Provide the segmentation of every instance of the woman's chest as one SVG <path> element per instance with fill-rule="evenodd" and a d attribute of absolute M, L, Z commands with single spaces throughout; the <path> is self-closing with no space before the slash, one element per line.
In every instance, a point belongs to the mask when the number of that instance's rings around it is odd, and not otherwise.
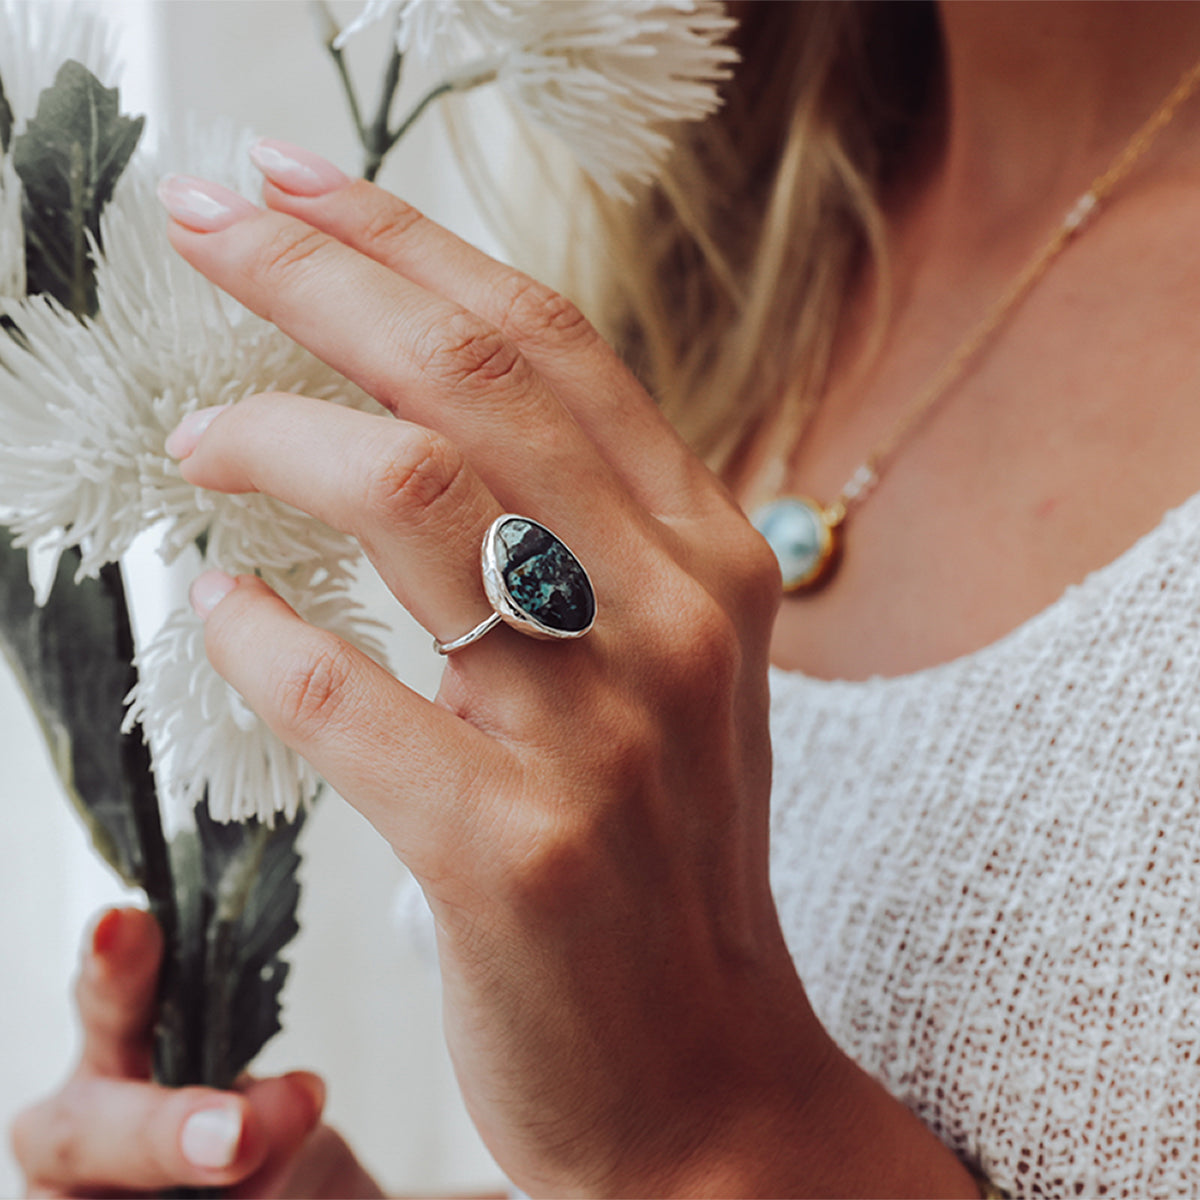
<path fill-rule="evenodd" d="M 1200 1101 L 1200 1072 L 1191 1066 L 1196 1012 L 1200 1009 L 1200 944 L 1193 914 L 1200 897 L 1200 673 L 1197 569 L 1181 564 L 1164 576 L 1175 602 L 1155 612 L 1135 585 L 1108 595 L 1091 583 L 1036 625 L 958 665 L 901 680 L 833 685 L 776 674 L 773 725 L 776 758 L 772 821 L 772 875 L 782 926 L 817 1013 L 838 1042 L 963 1154 L 984 1162 L 990 1176 L 1010 1190 L 1092 1194 L 1124 1172 L 1113 1194 L 1173 1194 L 1198 1164 L 1172 1155 L 1173 1139 L 1194 1134 L 1194 1115 L 1171 1117 Z M 1117 1167 L 1098 1149 L 1119 1136 L 1124 1143 Z M 1143 576 L 1147 600 L 1164 577 Z"/>
<path fill-rule="evenodd" d="M 840 561 L 830 583 L 816 591 L 784 596 L 771 649 L 775 665 L 824 678 L 858 679 L 905 674 L 957 658 L 994 642 L 1052 604 L 1066 589 L 1117 558 L 1200 487 L 1200 340 L 1187 378 L 1140 384 L 1125 379 L 1126 395 L 1089 391 L 1087 380 L 1048 379 L 1031 395 L 1014 398 L 1015 380 L 998 388 L 987 377 L 885 465 L 878 486 L 859 506 L 852 505 L 840 532 Z M 821 466 L 819 442 L 793 485 L 825 503 L 837 494 L 839 474 Z M 829 461 L 840 464 L 849 455 L 829 448 Z"/>
<path fill-rule="evenodd" d="M 959 290 L 930 281 L 915 285 L 867 372 L 835 365 L 828 393 L 798 444 L 788 448 L 783 487 L 830 503 L 862 463 L 881 451 L 877 486 L 848 510 L 840 566 L 829 587 L 786 599 L 776 629 L 772 658 L 778 665 L 831 679 L 903 674 L 955 658 L 996 640 L 1049 605 L 1068 587 L 1117 557 L 1200 487 L 1200 262 L 1170 237 L 1170 222 L 1193 212 L 1188 199 L 1147 213 L 1156 223 L 1099 227 L 1061 261 L 943 388 L 929 388 L 978 305 Z M 782 453 L 778 445 L 765 448 L 765 458 Z M 848 361 L 870 355 L 846 351 Z"/>

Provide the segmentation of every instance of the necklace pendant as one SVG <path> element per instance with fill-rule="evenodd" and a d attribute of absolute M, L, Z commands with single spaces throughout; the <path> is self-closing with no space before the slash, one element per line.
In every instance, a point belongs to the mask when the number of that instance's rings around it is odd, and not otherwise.
<path fill-rule="evenodd" d="M 750 521 L 774 551 L 782 572 L 784 591 L 812 590 L 828 582 L 836 569 L 841 549 L 840 527 L 845 515 L 842 508 L 832 511 L 810 498 L 802 496 L 786 496 L 756 508 Z"/>

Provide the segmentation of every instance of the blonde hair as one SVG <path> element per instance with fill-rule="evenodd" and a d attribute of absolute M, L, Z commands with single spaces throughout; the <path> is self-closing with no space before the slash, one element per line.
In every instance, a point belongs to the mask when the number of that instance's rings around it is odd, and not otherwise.
<path fill-rule="evenodd" d="M 882 0 L 816 0 L 800 3 L 748 0 L 731 6 L 740 23 L 735 41 L 742 58 L 719 115 L 687 129 L 662 181 L 630 208 L 593 196 L 605 248 L 598 273 L 576 270 L 567 284 L 626 357 L 691 445 L 718 471 L 726 470 L 762 422 L 781 419 L 796 437 L 823 389 L 838 317 L 853 277 L 867 255 L 887 278 L 879 192 L 908 143 L 937 75 L 940 51 L 933 5 Z"/>
<path fill-rule="evenodd" d="M 727 472 L 750 437 L 769 420 L 785 440 L 797 437 L 823 390 L 838 318 L 856 272 L 871 261 L 886 303 L 885 237 L 879 195 L 908 146 L 938 75 L 940 46 L 933 0 L 735 0 L 728 6 L 739 22 L 733 40 L 741 58 L 715 117 L 680 129 L 678 144 L 659 181 L 632 203 L 607 198 L 583 179 L 574 163 L 514 113 L 516 162 L 499 168 L 470 133 L 484 113 L 468 118 L 476 96 L 447 98 L 441 110 L 469 187 L 516 264 L 571 296 L 623 355 L 691 446 L 719 473 Z"/>

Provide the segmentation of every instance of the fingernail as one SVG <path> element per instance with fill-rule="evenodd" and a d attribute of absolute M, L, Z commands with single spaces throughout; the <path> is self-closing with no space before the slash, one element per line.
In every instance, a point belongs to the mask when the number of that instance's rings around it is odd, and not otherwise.
<path fill-rule="evenodd" d="M 202 1110 L 193 1114 L 185 1121 L 180 1134 L 180 1147 L 185 1158 L 195 1166 L 205 1168 L 221 1168 L 229 1166 L 236 1156 L 242 1133 L 242 1114 L 239 1108 L 229 1106 Z"/>
<path fill-rule="evenodd" d="M 230 406 L 223 405 L 199 409 L 184 417 L 177 427 L 166 438 L 164 448 L 169 455 L 177 460 L 181 460 L 189 456 L 195 449 L 202 435 L 215 419 Z"/>
<path fill-rule="evenodd" d="M 202 619 L 207 618 L 213 610 L 237 585 L 236 579 L 222 571 L 214 569 L 205 572 L 198 577 L 191 586 L 189 597 L 193 608 Z"/>
<path fill-rule="evenodd" d="M 250 156 L 255 165 L 270 181 L 283 190 L 298 196 L 313 197 L 322 195 L 345 186 L 351 179 L 331 162 L 312 152 L 287 142 L 271 139 L 261 139 L 250 149 Z"/>
<path fill-rule="evenodd" d="M 258 211 L 255 205 L 231 190 L 213 182 L 183 175 L 168 175 L 158 183 L 157 193 L 161 202 L 174 219 L 191 230 L 199 232 L 215 232 L 225 229 L 237 221 Z"/>
<path fill-rule="evenodd" d="M 97 921 L 92 932 L 91 945 L 93 955 L 101 958 L 110 956 L 120 937 L 122 921 L 122 915 L 119 909 L 109 909 Z"/>

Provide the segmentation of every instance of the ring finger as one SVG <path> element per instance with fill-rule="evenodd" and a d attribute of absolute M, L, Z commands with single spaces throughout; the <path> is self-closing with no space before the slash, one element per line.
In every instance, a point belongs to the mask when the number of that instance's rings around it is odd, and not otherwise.
<path fill-rule="evenodd" d="M 185 421 L 168 443 L 189 483 L 228 493 L 263 491 L 358 539 L 388 588 L 425 628 L 442 641 L 451 640 L 478 622 L 490 611 L 480 581 L 479 548 L 481 534 L 503 510 L 450 441 L 413 423 L 368 414 L 300 396 L 265 393 L 224 409 L 201 410 Z"/>

